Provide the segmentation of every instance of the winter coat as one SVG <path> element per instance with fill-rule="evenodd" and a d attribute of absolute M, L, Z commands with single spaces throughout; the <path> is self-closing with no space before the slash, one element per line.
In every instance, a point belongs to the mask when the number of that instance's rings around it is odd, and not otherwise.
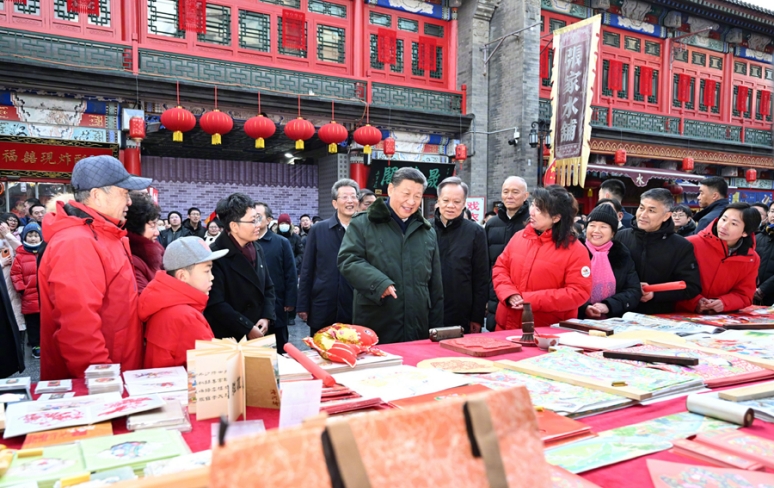
<path fill-rule="evenodd" d="M 759 231 L 756 235 L 755 246 L 756 252 L 760 258 L 760 264 L 758 274 L 758 287 L 761 291 L 762 297 L 762 304 L 769 306 L 774 305 L 774 235 L 770 235 L 765 231 Z"/>
<path fill-rule="evenodd" d="M 752 236 L 744 238 L 741 246 L 734 255 L 728 256 L 728 244 L 716 235 L 717 218 L 713 223 L 698 234 L 687 238 L 693 245 L 698 264 L 701 281 L 701 293 L 689 300 L 678 302 L 677 307 L 678 312 L 694 313 L 700 298 L 719 299 L 724 303 L 723 312 L 733 312 L 751 305 L 756 288 L 757 272 L 759 268 L 760 258 L 752 248 L 753 242 Z"/>
<path fill-rule="evenodd" d="M 21 240 L 12 234 L 7 234 L 5 238 L 0 238 L 0 248 L 5 247 L 9 250 L 11 258 L 11 264 L 2 268 L 3 272 L 3 276 L 11 305 L 11 309 L 14 315 L 17 326 L 20 331 L 26 331 L 26 324 L 22 310 L 22 297 L 16 290 L 11 277 L 11 271 L 14 258 L 15 260 L 16 251 L 22 244 Z"/>
<path fill-rule="evenodd" d="M 148 239 L 138 234 L 131 232 L 127 234 L 132 254 L 132 261 L 134 268 L 138 291 L 141 294 L 150 281 L 153 279 L 158 271 L 163 269 L 163 259 L 164 247 L 157 242 Z"/>
<path fill-rule="evenodd" d="M 490 264 L 490 269 L 493 268 L 498 258 L 514 235 L 525 228 L 529 220 L 529 205 L 526 201 L 517 211 L 512 218 L 508 217 L 506 209 L 501 205 L 498 209 L 497 216 L 490 218 L 485 225 L 485 229 L 488 246 L 488 252 Z M 491 283 L 490 282 L 489 295 L 489 299 L 487 309 L 487 327 L 490 331 L 494 330 L 496 320 L 495 317 L 499 302 L 497 296 Z"/>
<path fill-rule="evenodd" d="M 608 257 L 616 282 L 615 295 L 601 301 L 609 308 L 608 318 L 619 317 L 632 310 L 639 305 L 641 296 L 641 286 L 631 254 L 625 246 L 619 242 L 613 241 L 613 245 L 608 253 Z M 587 302 L 578 309 L 578 318 L 583 319 L 587 318 L 585 314 L 586 307 L 593 304 Z"/>
<path fill-rule="evenodd" d="M 714 220 L 718 218 L 724 209 L 729 205 L 729 200 L 726 198 L 717 200 L 693 216 L 697 224 L 693 235 L 697 235 L 704 229 L 710 225 Z"/>
<path fill-rule="evenodd" d="M 624 210 L 623 212 L 623 216 L 621 220 L 621 224 L 623 228 L 631 228 L 634 220 L 634 215 Z"/>
<path fill-rule="evenodd" d="M 573 240 L 568 248 L 561 247 L 557 248 L 552 238 L 551 228 L 539 235 L 529 223 L 526 228 L 515 235 L 498 259 L 492 271 L 494 288 L 500 303 L 497 310 L 496 321 L 498 330 L 521 328 L 522 310 L 514 310 L 506 302 L 512 296 L 517 294 L 522 297 L 525 303 L 530 303 L 533 313 L 535 327 L 544 327 L 565 320 L 577 317 L 578 308 L 589 300 L 592 288 L 589 251 L 577 240 Z"/>
<path fill-rule="evenodd" d="M 196 340 L 208 341 L 214 338 L 212 331 L 202 312 L 207 304 L 208 296 L 195 288 L 169 275 L 164 271 L 157 271 L 154 278 L 148 285 L 139 300 L 139 317 L 146 325 L 145 337 L 147 341 L 143 368 L 155 368 L 179 366 L 185 366 L 187 362 L 187 350 L 194 349 Z"/>
<path fill-rule="evenodd" d="M 686 238 L 691 235 L 696 231 L 696 224 L 693 220 L 689 219 L 687 224 L 679 228 L 675 228 L 675 233 Z"/>
<path fill-rule="evenodd" d="M 22 301 L 21 310 L 23 314 L 31 314 L 40 313 L 40 309 L 39 296 L 37 282 L 37 253 L 32 253 L 19 246 L 16 250 L 16 257 L 11 268 L 11 277 L 15 290 L 20 294 Z"/>
<path fill-rule="evenodd" d="M 175 240 L 179 238 L 188 236 L 192 235 L 189 229 L 182 226 L 175 231 L 170 227 L 166 228 L 165 230 L 161 231 L 158 238 L 158 242 L 165 248 Z"/>
<path fill-rule="evenodd" d="M 234 338 L 238 340 L 247 335 L 260 319 L 275 320 L 275 296 L 274 285 L 270 277 L 263 249 L 256 241 L 247 244 L 255 247 L 256 255 L 255 268 L 232 240 L 227 232 L 222 232 L 216 241 L 209 247 L 214 251 L 226 249 L 229 251 L 225 256 L 214 261 L 212 271 L 214 279 L 208 302 L 204 314 L 216 338 Z"/>
<path fill-rule="evenodd" d="M 338 257 L 338 268 L 342 275 L 354 288 L 353 307 L 353 323 L 374 329 L 381 343 L 403 342 L 429 338 L 429 328 L 443 326 L 443 285 L 439 251 L 435 233 L 430 223 L 417 212 L 408 220 L 405 234 L 393 217 L 387 203 L 380 197 L 369 209 L 354 216 L 344 236 Z M 380 296 L 391 285 L 395 286 L 397 298 Z"/>
<path fill-rule="evenodd" d="M 0 378 L 6 378 L 18 372 L 25 371 L 24 352 L 24 346 L 22 342 L 19 328 L 16 322 L 6 286 L 4 281 L 0 280 Z"/>
<path fill-rule="evenodd" d="M 138 317 L 137 308 L 138 292 L 126 232 L 118 227 L 118 222 L 110 220 L 83 204 L 72 201 L 66 204 L 59 202 L 55 213 L 45 214 L 43 228 L 47 245 L 39 266 L 38 278 L 41 306 L 41 380 L 52 380 L 68 378 L 83 378 L 85 369 L 91 364 L 118 363 L 123 371 L 141 368 L 142 362 L 142 325 Z"/>
<path fill-rule="evenodd" d="M 303 262 L 303 257 L 305 250 L 304 242 L 302 238 L 291 230 L 289 232 L 283 233 L 278 231 L 277 234 L 287 239 L 289 242 L 293 251 L 294 256 L 297 270 L 300 270 Z"/>
<path fill-rule="evenodd" d="M 337 266 L 337 258 L 346 229 L 342 226 L 336 214 L 330 218 L 322 221 L 311 227 L 306 239 L 306 243 L 300 275 L 297 308 L 297 313 L 308 313 L 307 322 L 312 334 L 334 323 L 352 323 L 353 288 L 342 276 Z"/>
<path fill-rule="evenodd" d="M 462 325 L 466 332 L 470 331 L 470 321 L 482 325 L 489 295 L 490 273 L 486 234 L 483 227 L 472 221 L 465 219 L 464 212 L 444 226 L 439 213 L 436 209 L 434 224 L 440 254 L 444 294 L 444 326 Z"/>
<path fill-rule="evenodd" d="M 275 318 L 274 328 L 287 327 L 287 315 L 283 307 L 296 307 L 298 284 L 298 275 L 292 250 L 289 241 L 283 237 L 268 230 L 257 242 L 263 250 L 270 277 L 274 285 L 275 301 Z"/>
<path fill-rule="evenodd" d="M 182 223 L 182 227 L 188 231 L 188 235 L 195 236 L 199 237 L 203 239 L 206 233 L 206 227 L 202 221 L 199 222 L 197 229 L 194 229 L 190 220 L 191 219 L 185 219 Z"/>
<path fill-rule="evenodd" d="M 649 284 L 657 284 L 676 281 L 685 281 L 687 287 L 683 290 L 656 292 L 649 302 L 640 302 L 633 311 L 645 314 L 660 314 L 673 313 L 678 301 L 691 299 L 701 292 L 701 281 L 693 246 L 689 241 L 675 233 L 673 220 L 669 219 L 658 230 L 649 233 L 639 229 L 635 220 L 631 229 L 622 230 L 616 233 L 615 240 L 625 245 L 631 253 L 640 281 Z"/>

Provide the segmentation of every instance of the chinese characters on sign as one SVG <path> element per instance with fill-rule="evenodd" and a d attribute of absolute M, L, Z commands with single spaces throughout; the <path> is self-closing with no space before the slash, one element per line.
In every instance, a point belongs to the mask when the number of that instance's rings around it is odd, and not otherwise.
<path fill-rule="evenodd" d="M 468 197 L 466 202 L 466 206 L 471 213 L 472 220 L 478 223 L 482 223 L 486 210 L 485 197 Z"/>
<path fill-rule="evenodd" d="M 423 163 L 403 161 L 399 162 L 393 160 L 388 167 L 387 161 L 374 159 L 370 166 L 370 171 L 367 183 L 367 188 L 372 189 L 377 195 L 386 196 L 387 192 L 387 188 L 390 183 L 395 172 L 402 167 L 412 167 L 423 173 L 428 183 L 425 195 L 437 195 L 437 186 L 446 178 L 454 175 L 455 169 L 455 164 L 443 164 Z"/>
<path fill-rule="evenodd" d="M 596 63 L 599 42 L 600 16 L 594 17 L 559 30 L 554 33 L 555 59 L 553 98 L 552 126 L 555 137 L 552 158 L 544 182 L 548 184 L 555 183 L 557 174 L 562 185 L 569 185 L 572 174 L 572 185 L 583 185 L 589 153 L 590 122 L 592 90 L 595 76 L 593 68 Z"/>
<path fill-rule="evenodd" d="M 56 172 L 71 172 L 76 162 L 84 158 L 97 155 L 110 155 L 117 156 L 116 152 L 113 147 L 106 146 L 102 147 L 88 147 L 57 145 L 34 144 L 0 141 L 0 170 Z"/>

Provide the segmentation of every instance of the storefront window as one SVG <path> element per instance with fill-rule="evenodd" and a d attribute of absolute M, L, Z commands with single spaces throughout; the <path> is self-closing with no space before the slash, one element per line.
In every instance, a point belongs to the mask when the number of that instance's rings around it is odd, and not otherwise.
<path fill-rule="evenodd" d="M 37 198 L 45 205 L 50 199 L 60 194 L 73 192 L 71 186 L 65 183 L 49 183 L 27 182 L 11 182 L 3 183 L 5 191 L 5 197 L 2 201 L 2 212 L 12 211 L 20 215 L 24 213 L 24 203 L 29 198 Z"/>

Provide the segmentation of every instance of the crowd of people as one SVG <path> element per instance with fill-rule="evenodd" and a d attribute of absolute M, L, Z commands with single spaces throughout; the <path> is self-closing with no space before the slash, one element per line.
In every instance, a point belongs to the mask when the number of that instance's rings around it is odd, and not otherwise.
<path fill-rule="evenodd" d="M 161 220 L 161 210 L 145 191 L 152 181 L 128 174 L 119 161 L 106 155 L 79 160 L 72 174 L 73 194 L 52 199 L 49 209 L 32 199 L 25 204 L 27 215 L 0 215 L 0 246 L 5 280 L 0 282 L 0 377 L 24 370 L 24 341 L 40 360 L 42 380 L 82 377 L 89 364 L 120 363 L 123 370 L 185 365 L 187 350 L 195 347 L 195 341 L 216 338 L 254 339 L 272 333 L 281 352 L 296 314 L 309 325 L 312 334 L 336 322 L 362 324 L 374 330 L 383 344 L 428 338 L 430 327 L 461 325 L 467 333 L 520 328 L 524 306 L 530 303 L 536 327 L 576 317 L 595 319 L 620 316 L 629 311 L 652 314 L 677 312 L 726 313 L 755 303 L 774 304 L 774 208 L 729 202 L 727 183 L 714 176 L 701 181 L 699 200 L 702 210 L 694 214 L 688 206 L 676 205 L 669 190 L 658 188 L 644 191 L 634 216 L 621 207 L 626 186 L 613 178 L 602 183 L 597 204 L 587 216 L 579 215 L 578 201 L 559 185 L 530 190 L 524 178 L 512 175 L 502 183 L 501 200 L 482 227 L 465 213 L 469 187 L 456 176 L 439 182 L 434 217 L 425 219 L 421 207 L 428 181 L 419 170 L 404 167 L 396 171 L 383 199 L 349 179 L 338 180 L 331 189 L 333 216 L 324 220 L 304 214 L 295 227 L 287 213 L 276 216 L 270 205 L 238 192 L 223 198 L 208 218 L 194 206 L 185 215 L 172 210 Z M 645 286 L 678 281 L 686 282 L 681 290 L 651 292 Z"/>

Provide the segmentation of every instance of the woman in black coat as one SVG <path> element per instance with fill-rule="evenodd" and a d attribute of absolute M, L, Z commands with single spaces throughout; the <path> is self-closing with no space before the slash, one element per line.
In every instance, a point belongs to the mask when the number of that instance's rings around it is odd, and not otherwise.
<path fill-rule="evenodd" d="M 6 285 L 4 280 L 0 279 L 0 378 L 6 378 L 18 372 L 23 372 L 25 368 L 23 344 L 11 304 Z"/>
<path fill-rule="evenodd" d="M 626 246 L 612 239 L 618 229 L 618 216 L 614 208 L 608 204 L 602 204 L 595 208 L 588 217 L 585 244 L 592 257 L 591 274 L 593 285 L 590 301 L 579 308 L 578 315 L 579 319 L 594 319 L 618 317 L 633 309 L 639 304 L 641 296 L 641 287 L 634 263 Z"/>
<path fill-rule="evenodd" d="M 754 296 L 755 303 L 770 306 L 774 303 L 774 223 L 767 223 L 755 236 L 755 250 L 760 258 L 760 263 L 758 277 L 758 285 Z M 770 220 L 774 214 L 774 205 L 769 211 L 768 216 Z"/>

